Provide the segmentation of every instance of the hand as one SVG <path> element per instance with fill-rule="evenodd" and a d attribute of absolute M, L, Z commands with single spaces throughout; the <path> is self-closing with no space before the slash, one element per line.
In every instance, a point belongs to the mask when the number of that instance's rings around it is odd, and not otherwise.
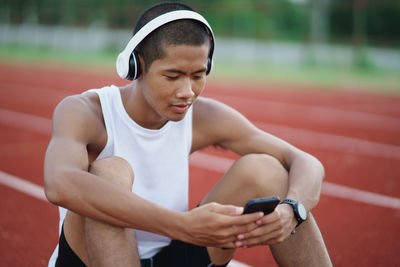
<path fill-rule="evenodd" d="M 209 203 L 194 209 L 186 214 L 184 225 L 184 235 L 179 239 L 197 245 L 215 247 L 236 248 L 235 241 L 237 241 L 237 236 L 244 233 L 249 233 L 260 226 L 255 223 L 263 217 L 262 212 L 243 215 L 243 207 L 239 207 L 231 205 L 223 205 L 215 203 Z"/>
<path fill-rule="evenodd" d="M 237 239 L 236 245 L 242 247 L 251 247 L 261 245 L 270 245 L 277 244 L 283 242 L 286 238 L 290 236 L 291 232 L 296 228 L 297 222 L 294 217 L 293 208 L 286 204 L 278 205 L 275 211 L 263 217 L 256 221 L 258 227 L 250 232 L 245 234 L 238 234 Z"/>

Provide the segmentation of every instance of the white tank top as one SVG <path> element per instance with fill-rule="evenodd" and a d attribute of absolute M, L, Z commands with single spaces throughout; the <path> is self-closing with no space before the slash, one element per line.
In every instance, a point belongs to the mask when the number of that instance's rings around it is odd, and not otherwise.
<path fill-rule="evenodd" d="M 132 191 L 141 197 L 169 209 L 183 212 L 188 210 L 188 162 L 192 140 L 192 109 L 191 107 L 183 120 L 175 122 L 170 120 L 160 129 L 154 130 L 141 127 L 127 113 L 123 105 L 119 89 L 115 86 L 89 90 L 96 92 L 99 96 L 107 133 L 107 142 L 97 159 L 113 156 L 120 156 L 129 162 L 134 172 L 134 182 Z M 143 231 L 135 230 L 140 258 L 148 258 L 153 256 L 163 247 L 169 244 L 170 238 Z M 65 209 L 60 207 L 60 230 L 66 213 Z M 52 267 L 51 262 L 57 258 L 58 245 L 48 265 Z"/>

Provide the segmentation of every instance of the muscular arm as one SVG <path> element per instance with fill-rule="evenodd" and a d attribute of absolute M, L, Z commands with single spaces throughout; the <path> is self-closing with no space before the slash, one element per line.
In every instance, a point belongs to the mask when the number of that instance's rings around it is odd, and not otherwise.
<path fill-rule="evenodd" d="M 264 153 L 272 156 L 279 160 L 289 173 L 289 184 L 288 193 L 285 197 L 301 201 L 309 212 L 318 203 L 322 181 L 324 177 L 324 169 L 321 163 L 314 157 L 298 149 L 284 141 L 257 128 L 238 112 L 231 108 L 217 101 L 205 98 L 200 98 L 196 103 L 194 111 L 194 118 L 193 151 L 209 145 L 218 145 L 231 150 L 241 155 L 252 153 Z"/>
<path fill-rule="evenodd" d="M 146 229 L 153 232 L 167 234 L 161 230 L 171 228 L 167 221 L 161 220 L 162 216 L 154 216 L 160 214 L 168 217 L 179 216 L 175 212 L 169 211 L 151 203 L 124 189 L 88 172 L 89 160 L 87 149 L 88 144 L 98 139 L 102 129 L 101 119 L 88 107 L 88 103 L 78 95 L 66 99 L 56 107 L 53 119 L 53 134 L 45 156 L 44 173 L 46 195 L 50 202 L 66 208 L 79 214 L 97 219 L 115 225 L 140 229 Z"/>
<path fill-rule="evenodd" d="M 226 231 L 233 224 L 246 226 L 250 222 L 257 220 L 257 216 L 250 216 L 242 219 L 235 207 L 221 207 L 217 205 L 210 205 L 190 213 L 183 213 L 169 210 L 148 201 L 134 194 L 130 190 L 122 188 L 88 172 L 90 162 L 87 149 L 88 144 L 98 141 L 104 131 L 102 117 L 91 109 L 87 98 L 80 96 L 74 96 L 67 98 L 59 104 L 54 113 L 53 120 L 53 134 L 46 153 L 44 168 L 45 192 L 49 201 L 81 215 L 95 219 L 118 226 L 144 230 L 193 243 L 205 245 L 225 245 L 236 234 L 241 231 L 239 227 L 233 232 Z M 219 230 L 223 230 L 227 239 L 223 239 Z"/>

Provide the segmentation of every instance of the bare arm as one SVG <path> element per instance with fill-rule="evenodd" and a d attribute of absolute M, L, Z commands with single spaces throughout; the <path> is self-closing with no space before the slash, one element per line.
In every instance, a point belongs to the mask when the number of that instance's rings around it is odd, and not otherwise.
<path fill-rule="evenodd" d="M 307 210 L 309 211 L 316 206 L 319 200 L 322 182 L 324 175 L 324 169 L 321 163 L 314 157 L 298 149 L 284 141 L 261 130 L 256 127 L 243 116 L 233 109 L 217 101 L 205 98 L 201 98 L 195 103 L 194 116 L 194 128 L 192 152 L 209 145 L 218 145 L 242 155 L 253 153 L 262 154 L 267 154 L 276 158 L 286 169 L 289 175 L 287 193 L 284 197 L 302 202 Z M 258 228 L 237 237 L 244 246 L 253 246 L 265 244 L 271 245 L 282 242 L 288 237 L 297 224 L 292 208 L 288 205 L 279 205 L 274 212 L 267 215 L 257 222 Z"/>
<path fill-rule="evenodd" d="M 322 181 L 324 177 L 324 169 L 321 163 L 314 157 L 298 149 L 284 141 L 257 128 L 243 116 L 233 109 L 217 101 L 205 98 L 199 98 L 195 107 L 195 118 L 197 122 L 194 127 L 194 140 L 193 151 L 209 145 L 215 144 L 231 150 L 241 155 L 252 153 L 264 153 L 272 156 L 279 160 L 289 173 L 289 185 L 287 198 L 295 199 L 303 203 L 308 211 L 315 207 L 319 200 Z"/>
<path fill-rule="evenodd" d="M 87 101 L 79 96 L 66 98 L 56 109 L 53 118 L 53 134 L 46 153 L 44 170 L 45 192 L 49 201 L 84 216 L 89 217 L 118 226 L 139 229 L 198 244 L 209 245 L 226 245 L 238 232 L 243 231 L 239 228 L 232 230 L 230 226 L 234 224 L 247 226 L 245 225 L 258 219 L 256 215 L 242 218 L 233 206 L 223 210 L 217 205 L 210 205 L 192 212 L 184 213 L 169 210 L 145 200 L 134 194 L 130 190 L 124 189 L 88 172 L 90 162 L 87 150 L 88 143 L 98 142 L 104 130 L 101 117 L 90 109 Z M 226 239 L 221 238 L 222 232 Z M 209 223 L 214 221 L 214 225 Z"/>
<path fill-rule="evenodd" d="M 303 203 L 308 211 L 314 208 L 317 204 L 319 200 L 320 193 L 323 177 L 324 179 L 324 169 L 321 163 L 316 158 L 273 136 L 258 129 L 251 129 L 250 125 L 248 133 L 246 127 L 241 128 L 239 135 L 244 139 L 241 143 L 240 140 L 223 142 L 221 145 L 228 148 L 231 148 L 240 154 L 245 154 L 250 152 L 255 153 L 265 153 L 273 156 L 279 160 L 284 167 L 288 170 L 289 176 L 289 183 L 288 192 L 286 198 L 294 199 Z"/>
<path fill-rule="evenodd" d="M 139 228 L 152 227 L 155 223 L 146 224 L 151 220 L 161 225 L 166 224 L 157 217 L 146 213 L 149 209 L 159 213 L 168 213 L 167 216 L 177 216 L 172 212 L 161 208 L 148 202 L 134 194 L 88 172 L 89 164 L 87 145 L 98 137 L 101 127 L 96 116 L 79 97 L 70 97 L 62 102 L 55 111 L 53 121 L 53 134 L 46 153 L 44 173 L 46 195 L 51 202 L 83 215 L 107 222 L 118 226 Z M 161 229 L 148 229 L 160 234 Z M 108 199 L 104 199 L 104 195 L 113 196 Z M 136 212 L 139 210 L 144 212 Z"/>

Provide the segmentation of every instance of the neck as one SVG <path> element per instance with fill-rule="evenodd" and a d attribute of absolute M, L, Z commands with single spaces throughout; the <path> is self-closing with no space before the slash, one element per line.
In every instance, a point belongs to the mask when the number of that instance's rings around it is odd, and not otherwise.
<path fill-rule="evenodd" d="M 164 118 L 157 113 L 149 104 L 144 97 L 137 81 L 134 81 L 129 85 L 125 87 L 121 88 L 121 95 L 123 104 L 125 109 L 128 114 L 136 123 L 145 128 L 152 129 L 159 129 L 167 123 L 167 119 Z"/>

